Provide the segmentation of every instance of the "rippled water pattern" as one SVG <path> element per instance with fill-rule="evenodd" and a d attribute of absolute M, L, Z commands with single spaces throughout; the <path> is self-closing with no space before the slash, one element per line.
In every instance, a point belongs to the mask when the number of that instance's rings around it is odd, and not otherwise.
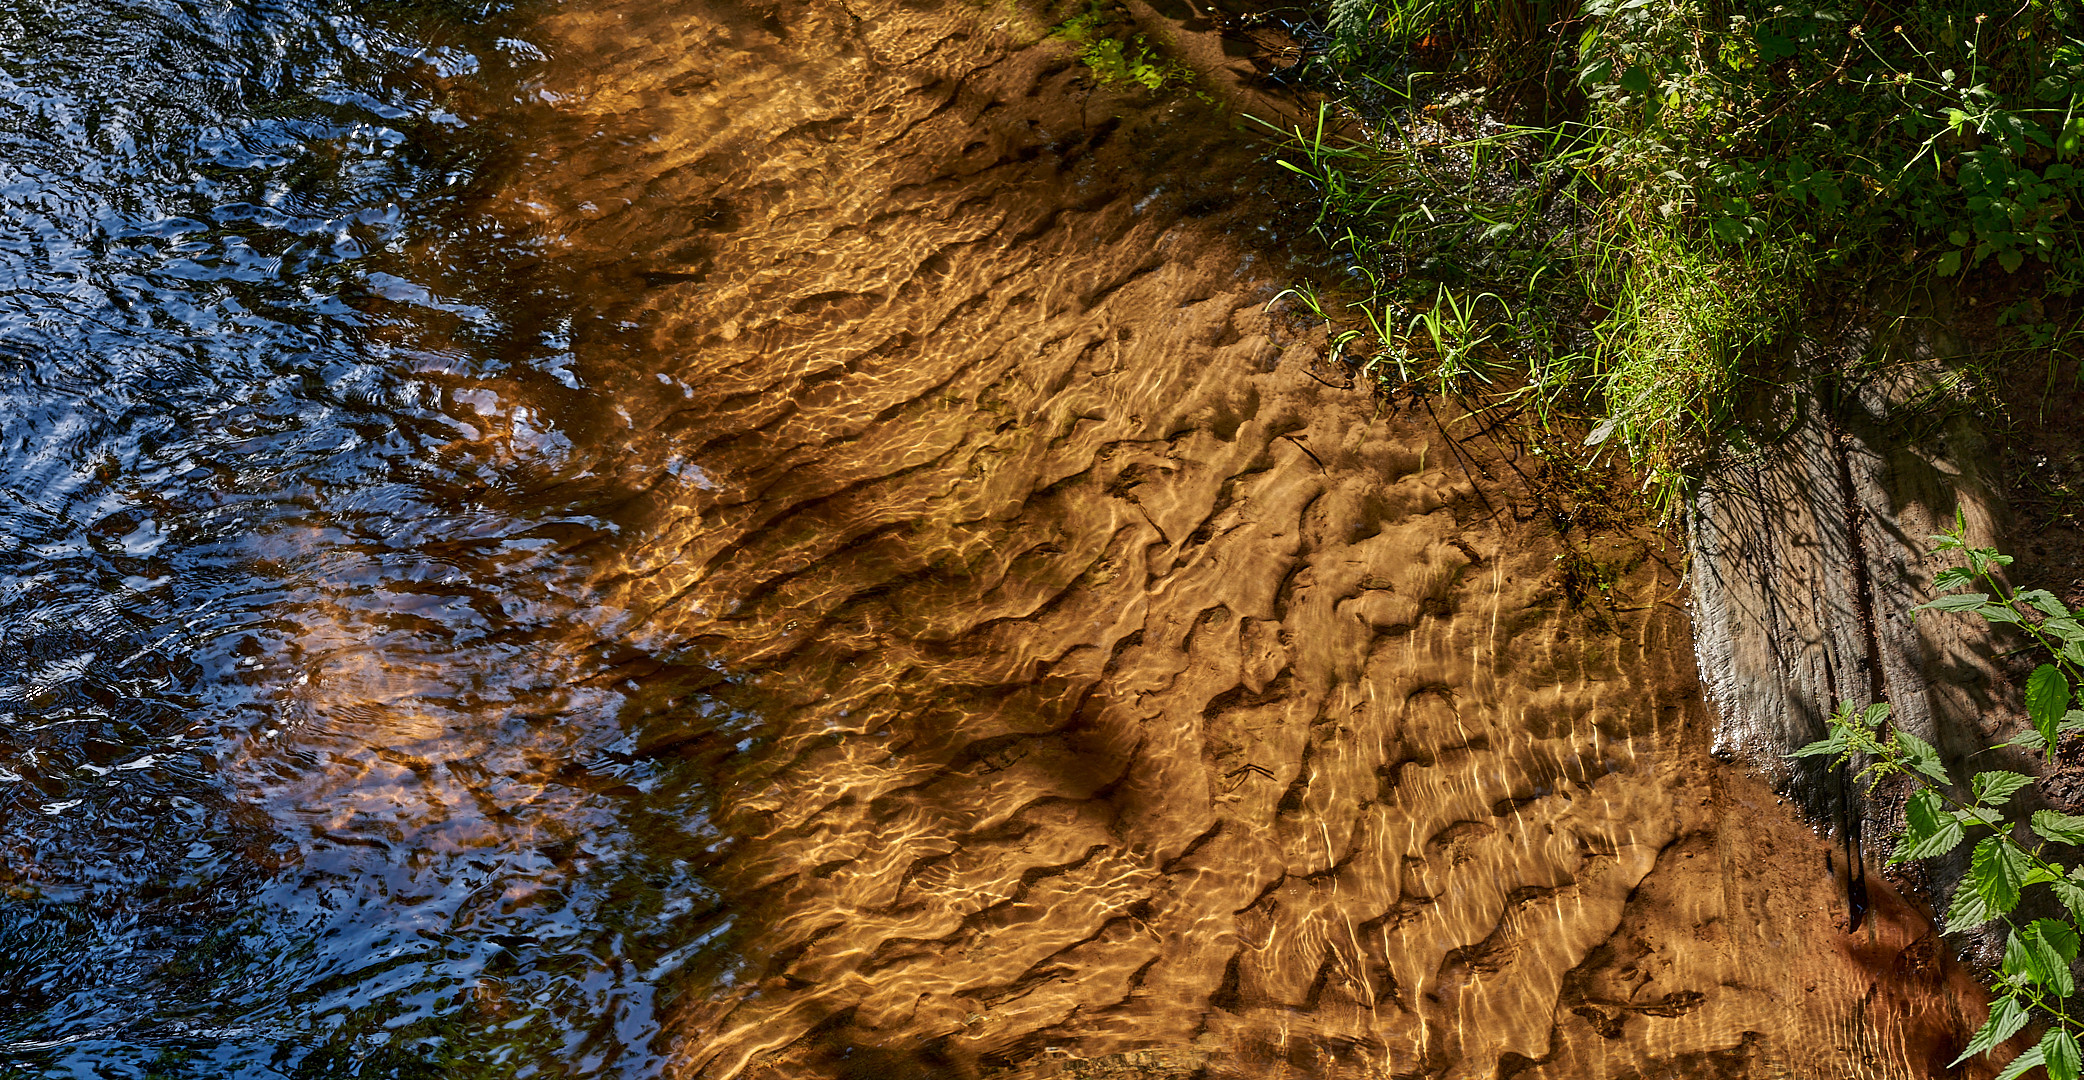
<path fill-rule="evenodd" d="M 0 927 L 0 1062 L 42 1076 L 416 1075 L 496 1045 L 513 1073 L 531 1056 L 550 1071 L 648 1070 L 653 986 L 683 943 L 652 936 L 703 895 L 674 846 L 701 847 L 702 813 L 682 806 L 667 770 L 627 763 L 614 687 L 576 685 L 536 640 L 588 615 L 557 552 L 601 531 L 572 499 L 533 497 L 563 466 L 567 445 L 548 419 L 496 405 L 516 381 L 566 393 L 568 354 L 540 313 L 568 307 L 520 271 L 540 237 L 505 237 L 471 224 L 478 176 L 512 138 L 483 118 L 522 107 L 539 51 L 500 32 L 507 13 L 461 5 L 27 4 L 0 13 L 0 672 L 0 777 L 6 841 Z"/>
<path fill-rule="evenodd" d="M 1244 115 L 1296 115 L 1262 73 L 1293 60 L 1293 40 L 1199 4 L 1126 5 L 1204 74 L 1193 90 L 1155 96 L 1103 88 L 1046 29 L 1074 9 L 891 0 L 640 0 L 498 9 L 442 4 L 221 4 L 13 4 L 0 28 L 0 720 L 0 1077 L 688 1077 L 753 1080 L 1924 1075 L 1974 1027 L 1927 922 L 1883 887 L 1863 938 L 1835 930 L 1844 897 L 1825 849 L 1753 782 L 1710 763 L 1676 568 L 1648 530 L 1557 534 L 1557 484 L 1526 432 L 1357 388 L 1279 291 L 1322 259 Z"/>

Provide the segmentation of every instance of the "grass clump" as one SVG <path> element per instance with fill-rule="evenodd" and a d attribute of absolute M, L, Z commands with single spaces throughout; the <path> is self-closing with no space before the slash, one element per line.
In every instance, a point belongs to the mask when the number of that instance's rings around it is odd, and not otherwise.
<path fill-rule="evenodd" d="M 1397 379 L 1453 359 L 1451 378 L 1419 381 L 1455 391 L 1487 385 L 1586 417 L 1596 443 L 1626 448 L 1667 510 L 1710 456 L 1753 439 L 1758 392 L 1785 380 L 1790 340 L 1833 309 L 1886 303 L 1930 284 L 2068 297 L 2084 284 L 2084 7 L 2046 0 L 1988 10 L 1969 0 L 1922 4 L 1685 0 L 1335 0 L 1324 14 L 1312 72 L 1337 104 L 1310 123 L 1286 129 L 1289 167 L 1313 180 L 1323 197 L 1318 227 L 1351 259 L 1366 353 L 1379 373 Z M 1459 343 L 1412 327 L 1446 299 L 1487 295 L 1512 314 L 1510 335 L 1491 327 Z"/>
<path fill-rule="evenodd" d="M 1595 327 L 1595 344 L 1576 383 L 1603 405 L 1605 418 L 1589 433 L 1587 445 L 1617 442 L 1641 468 L 1654 491 L 1681 487 L 1711 447 L 1736 424 L 1745 385 L 1759 380 L 1753 355 L 1762 355 L 1784 335 L 1798 299 L 1790 275 L 1754 265 L 1743 251 L 1725 252 L 1686 243 L 1662 230 L 1648 230 L 1630 242 L 1627 266 L 1607 269 L 1612 306 Z"/>

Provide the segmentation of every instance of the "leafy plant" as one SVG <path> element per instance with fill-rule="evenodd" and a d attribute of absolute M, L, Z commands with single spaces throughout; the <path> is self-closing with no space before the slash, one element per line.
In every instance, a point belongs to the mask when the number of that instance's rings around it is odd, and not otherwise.
<path fill-rule="evenodd" d="M 1776 428 L 1743 404 L 1785 373 L 1786 343 L 1811 319 L 1851 306 L 1902 303 L 1922 284 L 2040 268 L 2033 295 L 2069 296 L 2084 288 L 2084 8 L 2064 0 L 2035 0 L 1988 12 L 1965 0 L 1932 3 L 1734 0 L 1331 0 L 1311 69 L 1332 97 L 1313 122 L 1281 128 L 1288 166 L 1319 189 L 1319 232 L 1347 255 L 1363 295 L 1349 305 L 1372 322 L 1405 327 L 1444 287 L 1457 296 L 1491 293 L 1515 313 L 1527 384 L 1479 383 L 1485 393 L 1533 393 L 1548 414 L 1587 415 L 1599 446 L 1625 449 L 1660 504 L 1673 508 L 1707 462 Z M 1411 383 L 1414 352 L 1399 352 L 1393 333 L 1382 340 L 1380 372 Z M 2016 333 L 2031 347 L 2067 348 L 2038 318 Z"/>
<path fill-rule="evenodd" d="M 1827 756 L 1853 765 L 1867 785 L 1899 776 L 1913 785 L 1891 864 L 1948 855 L 1975 838 L 1968 869 L 1945 915 L 1945 930 L 1956 933 L 1999 921 L 2006 929 L 2005 955 L 1992 980 L 1996 997 L 1986 1021 L 1954 1064 L 1993 1049 L 2039 1018 L 2047 1027 L 2037 1044 L 2011 1061 L 1999 1076 L 2013 1079 L 2035 1065 L 2045 1066 L 2051 1080 L 2078 1080 L 2084 1018 L 2066 1011 L 2077 989 L 2072 967 L 2079 955 L 2079 920 L 2084 920 L 2084 868 L 2058 860 L 2056 849 L 2084 844 L 2084 817 L 2040 809 L 2021 821 L 2006 809 L 2016 794 L 2033 783 L 2028 775 L 2002 770 L 1978 772 L 1964 790 L 1956 785 L 1935 747 L 1889 723 L 1890 705 L 1878 702 L 1863 709 L 1848 701 L 1828 720 L 1827 737 L 1795 752 L 1796 757 Z M 2013 559 L 1993 549 L 1970 547 L 1959 517 L 1953 532 L 1934 538 L 1938 550 L 1963 552 L 1968 564 L 1938 573 L 1934 586 L 1946 592 L 1917 610 L 1968 613 L 2021 632 L 2046 658 L 2027 679 L 2025 698 L 2032 729 L 2006 744 L 2041 752 L 2052 762 L 2062 736 L 2084 729 L 2084 712 L 2072 707 L 2077 687 L 2084 686 L 2084 625 L 2060 599 L 2042 589 L 2013 590 L 1998 574 Z M 2022 902 L 2036 886 L 2047 890 L 2066 917 L 2026 919 L 2018 914 Z"/>
<path fill-rule="evenodd" d="M 1167 58 L 1150 46 L 1145 35 L 1121 36 L 1126 21 L 1103 7 L 1101 0 L 1091 0 L 1086 10 L 1068 19 L 1052 31 L 1052 36 L 1075 46 L 1082 63 L 1093 72 L 1096 83 L 1111 88 L 1137 87 L 1152 91 L 1192 81 L 1191 70 Z"/>

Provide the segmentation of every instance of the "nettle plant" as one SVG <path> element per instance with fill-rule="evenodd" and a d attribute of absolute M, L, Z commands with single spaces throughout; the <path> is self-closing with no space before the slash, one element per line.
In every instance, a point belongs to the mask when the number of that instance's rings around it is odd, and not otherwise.
<path fill-rule="evenodd" d="M 1947 932 L 1971 930 L 1997 920 L 2007 928 L 2006 948 L 1991 987 L 1996 995 L 1987 1020 L 1954 1065 L 2006 1042 L 2036 1019 L 2046 1026 L 2040 1041 L 2004 1067 L 1998 1080 L 2010 1080 L 2041 1064 L 2052 1080 L 2079 1080 L 2083 1017 L 2067 1011 L 2077 988 L 2071 966 L 2079 954 L 2079 920 L 2084 920 L 2084 867 L 2063 863 L 2057 849 L 2084 844 L 2084 817 L 2040 809 L 2022 821 L 2005 807 L 2033 779 L 2017 772 L 1998 770 L 1975 773 L 1965 790 L 1955 783 L 1934 746 L 1889 724 L 1890 706 L 1881 702 L 1862 709 L 1848 701 L 1828 720 L 1828 738 L 1797 750 L 1795 757 L 1829 756 L 1854 768 L 1867 787 L 1900 776 L 1914 785 L 1891 864 L 1944 856 L 1975 836 L 1970 865 L 1944 918 Z M 2032 729 L 2006 745 L 2044 754 L 2052 763 L 2062 736 L 2084 729 L 2084 712 L 2072 708 L 2075 688 L 2084 685 L 2084 622 L 2053 594 L 2041 589 L 2013 590 L 1998 574 L 2013 559 L 1992 549 L 1969 546 L 1959 516 L 1954 531 L 1934 538 L 1938 551 L 1960 551 L 1968 562 L 1934 577 L 1940 596 L 1917 611 L 1972 613 L 2022 633 L 2045 659 L 2028 678 L 2025 697 Z M 2067 917 L 2027 919 L 2017 911 L 2028 889 L 2046 887 Z"/>

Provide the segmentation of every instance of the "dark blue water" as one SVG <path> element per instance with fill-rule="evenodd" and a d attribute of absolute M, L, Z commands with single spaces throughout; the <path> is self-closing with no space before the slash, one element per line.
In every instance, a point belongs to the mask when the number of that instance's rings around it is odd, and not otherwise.
<path fill-rule="evenodd" d="M 479 211 L 526 129 L 536 51 L 519 12 L 481 4 L 8 0 L 0 20 L 0 844 L 0 1077 L 650 1076 L 660 1069 L 657 1017 L 691 959 L 728 979 L 728 919 L 708 903 L 701 868 L 715 858 L 700 784 L 687 768 L 635 753 L 633 683 L 609 677 L 573 550 L 613 535 L 562 419 L 597 407 L 566 353 L 576 307 L 534 257 L 549 237 L 506 234 Z"/>

